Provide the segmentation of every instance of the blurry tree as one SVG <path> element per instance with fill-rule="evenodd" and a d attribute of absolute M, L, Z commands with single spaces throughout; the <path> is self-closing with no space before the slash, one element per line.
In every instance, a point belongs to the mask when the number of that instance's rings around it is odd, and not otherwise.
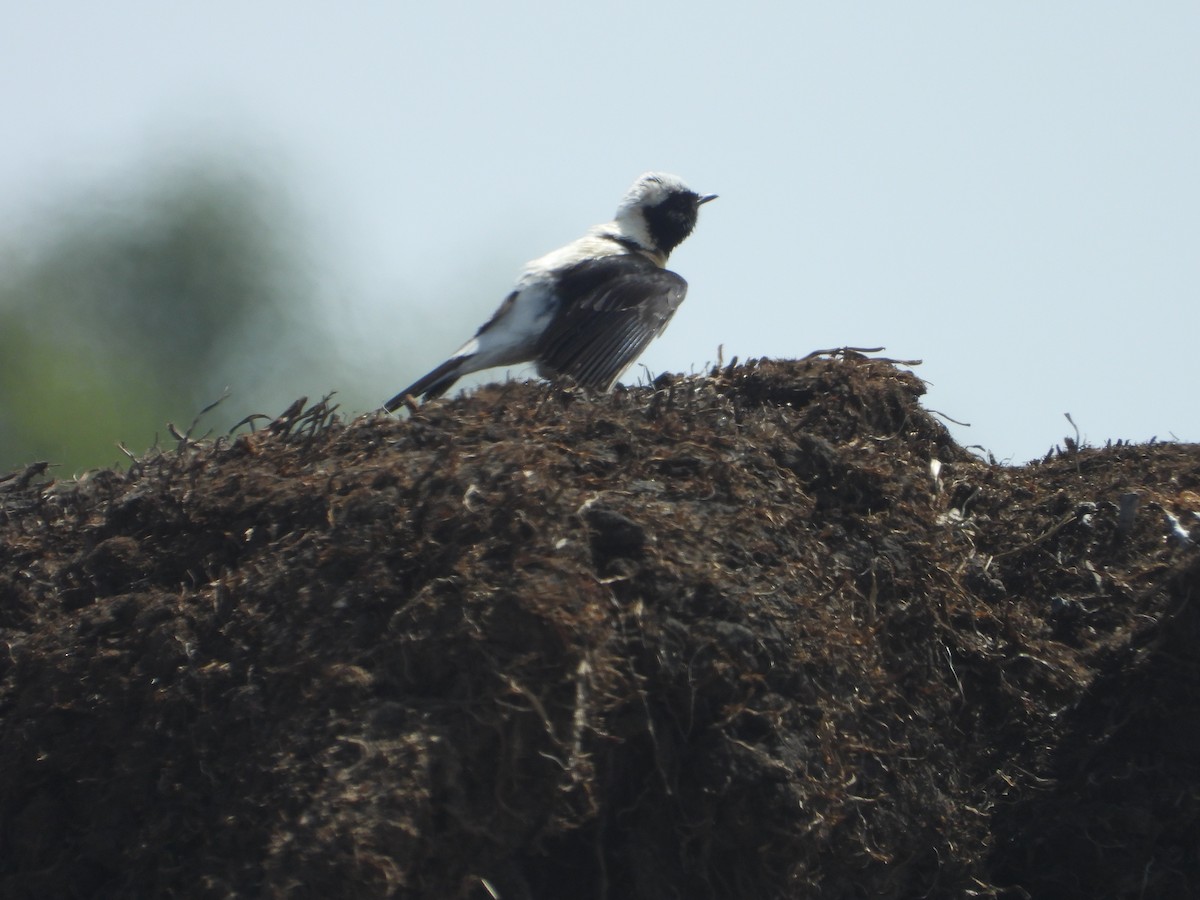
<path fill-rule="evenodd" d="M 296 350 L 312 344 L 303 335 L 313 298 L 304 289 L 296 237 L 282 224 L 292 221 L 278 197 L 257 177 L 211 162 L 152 175 L 141 187 L 80 199 L 0 274 L 0 473 L 39 458 L 62 464 L 59 475 L 119 461 L 118 440 L 137 452 L 151 445 L 169 420 L 183 428 L 236 377 L 243 381 L 271 375 L 260 370 L 304 365 Z"/>

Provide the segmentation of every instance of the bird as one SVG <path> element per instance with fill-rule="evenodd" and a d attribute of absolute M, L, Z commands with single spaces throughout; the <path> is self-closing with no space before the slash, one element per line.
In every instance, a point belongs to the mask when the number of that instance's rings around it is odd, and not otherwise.
<path fill-rule="evenodd" d="M 462 376 L 488 368 L 534 362 L 541 378 L 568 377 L 585 387 L 605 393 L 665 328 L 686 295 L 687 283 L 681 276 L 664 268 L 671 252 L 694 231 L 700 207 L 718 195 L 696 193 L 675 175 L 649 171 L 638 178 L 623 197 L 611 222 L 591 227 L 582 237 L 526 264 L 514 287 L 489 320 L 445 361 L 394 396 L 383 408 L 390 413 L 418 398 L 428 400 L 443 395 Z"/>

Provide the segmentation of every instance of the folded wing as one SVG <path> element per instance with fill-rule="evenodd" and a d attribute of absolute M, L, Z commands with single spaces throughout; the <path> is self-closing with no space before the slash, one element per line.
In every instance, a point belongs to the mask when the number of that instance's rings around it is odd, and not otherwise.
<path fill-rule="evenodd" d="M 641 255 L 625 255 L 585 261 L 564 273 L 559 290 L 560 296 L 575 298 L 561 306 L 539 340 L 536 356 L 541 374 L 567 375 L 593 390 L 607 391 L 663 330 L 686 295 L 687 282 L 675 273 L 662 269 Z"/>

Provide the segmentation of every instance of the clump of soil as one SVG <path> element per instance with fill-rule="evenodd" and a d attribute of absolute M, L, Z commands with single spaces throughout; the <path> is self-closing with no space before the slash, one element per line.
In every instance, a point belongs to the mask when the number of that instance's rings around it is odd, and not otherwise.
<path fill-rule="evenodd" d="M 886 360 L 844 357 L 753 363 L 598 397 L 560 386 L 508 383 L 421 408 L 405 420 L 372 416 L 342 422 L 326 404 L 298 405 L 259 431 L 211 443 L 189 442 L 73 483 L 39 483 L 34 469 L 0 481 L 0 895 L 7 897 L 797 898 L 1190 897 L 1200 892 L 1200 552 L 1200 447 L 1171 444 L 1074 448 L 1021 468 L 996 467 L 963 450 L 919 404 L 921 381 Z"/>

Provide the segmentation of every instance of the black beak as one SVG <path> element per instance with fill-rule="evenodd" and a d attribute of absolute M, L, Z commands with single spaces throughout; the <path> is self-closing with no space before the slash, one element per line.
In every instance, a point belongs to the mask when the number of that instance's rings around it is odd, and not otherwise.
<path fill-rule="evenodd" d="M 697 205 L 701 205 L 717 198 L 719 196 L 716 194 L 701 195 L 697 201 Z"/>

